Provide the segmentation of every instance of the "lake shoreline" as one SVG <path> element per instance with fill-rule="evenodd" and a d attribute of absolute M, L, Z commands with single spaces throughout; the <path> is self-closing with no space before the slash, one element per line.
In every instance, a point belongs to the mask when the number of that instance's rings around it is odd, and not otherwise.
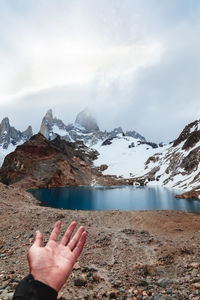
<path fill-rule="evenodd" d="M 200 213 L 200 202 L 195 200 L 183 199 L 177 199 L 177 190 L 159 186 L 138 186 L 138 187 L 123 185 L 125 186 L 87 186 L 69 187 L 71 186 L 64 187 L 41 189 L 35 189 L 27 190 L 40 201 L 40 205 L 49 207 L 66 209 L 71 210 L 81 210 L 104 211 L 110 211 L 114 210 L 125 211 L 152 211 L 173 210 Z"/>
<path fill-rule="evenodd" d="M 2 293 L 12 292 L 16 285 L 13 279 L 20 279 L 28 273 L 26 258 L 27 251 L 33 241 L 33 234 L 38 229 L 44 233 L 45 240 L 52 228 L 54 222 L 59 219 L 63 222 L 62 232 L 73 219 L 84 226 L 88 232 L 87 243 L 83 253 L 70 279 L 61 291 L 64 299 L 76 299 L 80 297 L 90 299 L 95 296 L 100 298 L 109 299 L 114 294 L 116 299 L 129 294 L 135 297 L 148 295 L 153 297 L 156 293 L 165 299 L 167 295 L 178 298 L 180 294 L 185 297 L 196 293 L 200 284 L 200 253 L 199 249 L 200 239 L 200 214 L 172 211 L 144 211 L 140 212 L 132 211 L 72 211 L 39 206 L 39 201 L 22 188 L 0 184 L 0 212 L 1 224 L 0 247 L 0 289 Z M 82 279 L 82 286 L 76 286 L 77 279 Z"/>

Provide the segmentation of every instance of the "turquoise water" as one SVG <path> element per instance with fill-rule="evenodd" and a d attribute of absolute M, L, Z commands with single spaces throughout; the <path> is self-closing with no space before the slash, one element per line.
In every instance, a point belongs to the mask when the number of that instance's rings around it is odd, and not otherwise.
<path fill-rule="evenodd" d="M 59 208 L 75 210 L 137 210 L 173 210 L 193 212 L 200 213 L 200 201 L 197 201 L 185 199 L 176 199 L 175 196 L 178 192 L 173 190 L 159 187 L 131 187 L 128 186 L 124 187 L 69 187 L 45 189 L 39 189 L 31 190 L 32 194 L 39 200 L 41 201 L 41 205 Z"/>

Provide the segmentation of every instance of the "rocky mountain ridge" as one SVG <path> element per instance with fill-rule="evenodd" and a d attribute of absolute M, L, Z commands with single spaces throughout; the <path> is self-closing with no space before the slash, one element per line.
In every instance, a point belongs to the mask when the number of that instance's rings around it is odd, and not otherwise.
<path fill-rule="evenodd" d="M 153 156 L 149 157 L 145 164 L 145 169 L 141 177 L 137 178 L 141 180 L 141 178 L 149 182 L 159 184 L 168 187 L 174 188 L 178 188 L 184 190 L 190 190 L 190 197 L 192 197 L 191 188 L 195 199 L 200 198 L 200 130 L 200 120 L 196 120 L 185 127 L 179 136 L 174 142 L 172 146 L 167 147 L 163 152 L 155 153 Z"/>
<path fill-rule="evenodd" d="M 8 148 L 10 144 L 14 146 L 15 146 L 18 144 L 23 143 L 30 139 L 30 138 L 33 134 L 31 125 L 30 127 L 29 125 L 28 128 L 24 131 L 22 132 L 16 129 L 10 125 L 9 118 L 7 117 L 5 117 L 2 121 L 0 125 L 0 147 L 4 148 L 2 149 L 6 149 Z"/>
<path fill-rule="evenodd" d="M 21 186 L 27 187 L 49 187 L 69 185 L 87 184 L 90 182 L 90 178 L 95 172 L 92 168 L 92 161 L 97 155 L 95 151 L 87 148 L 81 143 L 70 143 L 62 140 L 58 137 L 52 141 L 48 141 L 43 135 L 38 134 L 31 137 L 30 140 L 17 147 L 15 151 L 6 156 L 0 172 L 0 181 L 7 185 L 20 183 Z"/>
<path fill-rule="evenodd" d="M 127 183 L 138 181 L 141 183 L 161 185 L 166 187 L 182 189 L 190 193 L 183 196 L 190 197 L 199 198 L 200 190 L 200 120 L 197 120 L 187 125 L 176 140 L 168 145 L 158 144 L 148 142 L 141 135 L 134 131 L 123 132 L 123 128 L 119 127 L 109 132 L 100 130 L 97 123 L 87 110 L 85 110 L 79 113 L 74 124 L 65 125 L 63 121 L 57 118 L 53 117 L 53 113 L 50 109 L 43 118 L 40 130 L 40 136 L 43 136 L 49 144 L 50 149 L 54 143 L 59 140 L 71 145 L 75 143 L 74 152 L 77 144 L 84 146 L 93 147 L 93 149 L 86 151 L 98 151 L 99 155 L 97 153 L 98 158 L 95 162 L 95 167 L 97 172 L 103 172 L 104 177 L 117 178 L 116 175 L 122 179 L 122 184 L 127 182 L 123 178 L 129 178 Z M 30 126 L 26 131 L 21 132 L 10 126 L 8 118 L 6 118 L 1 122 L 0 129 L 0 136 L 1 146 L 8 149 L 11 143 L 14 148 L 19 144 L 30 139 L 32 135 L 32 129 Z M 82 179 L 78 179 L 76 183 L 82 184 Z M 87 182 L 92 183 L 91 175 Z M 24 160 L 26 160 L 26 151 L 24 151 Z M 9 161 L 14 168 L 13 162 Z M 95 179 L 94 182 L 101 182 Z M 60 184 L 58 179 L 58 182 L 53 184 Z M 41 143 L 41 137 L 38 141 Z M 75 167 L 79 169 L 80 165 Z"/>
<path fill-rule="evenodd" d="M 83 141 L 83 143 L 89 147 L 91 147 L 95 145 L 99 142 L 103 143 L 105 140 L 116 137 L 117 135 L 121 133 L 126 136 L 129 136 L 140 139 L 141 141 L 146 142 L 146 139 L 141 135 L 135 131 L 126 131 L 125 133 L 121 127 L 116 128 L 111 131 L 101 131 L 95 119 L 89 110 L 85 109 L 78 114 L 74 124 L 65 125 L 64 122 L 59 119 L 53 117 L 53 113 L 51 109 L 47 111 L 47 112 L 42 121 L 40 129 L 40 133 L 44 135 L 48 140 L 52 140 L 58 135 L 60 135 L 62 139 L 72 142 L 79 141 Z"/>
<path fill-rule="evenodd" d="M 84 144 L 90 147 L 99 143 L 103 143 L 107 139 L 115 137 L 120 133 L 124 135 L 137 137 L 141 139 L 141 141 L 145 141 L 145 138 L 138 133 L 134 131 L 127 131 L 125 134 L 120 126 L 109 132 L 99 130 L 97 122 L 88 109 L 82 111 L 76 116 L 75 123 L 67 124 L 67 125 L 61 120 L 53 116 L 52 110 L 50 108 L 45 115 L 41 123 L 40 129 L 40 133 L 49 140 L 52 140 L 59 136 L 64 140 L 70 142 L 83 141 Z M 0 125 L 0 164 L 1 166 L 6 155 L 15 150 L 16 146 L 22 144 L 30 139 L 33 135 L 32 127 L 30 126 L 23 132 L 20 131 L 10 126 L 9 118 L 5 117 L 2 121 Z"/>
<path fill-rule="evenodd" d="M 15 150 L 15 151 L 7 155 L 0 170 L 0 182 L 1 182 L 7 185 L 18 185 L 24 188 L 45 188 L 67 186 L 91 185 L 95 183 L 102 185 L 107 185 L 126 184 L 125 180 L 119 180 L 113 176 L 103 176 L 101 172 L 100 168 L 96 168 L 93 164 L 93 160 L 97 158 L 99 152 L 86 146 L 81 142 L 67 142 L 58 136 L 53 140 L 49 141 L 41 134 L 39 133 L 31 137 L 30 140 L 19 146 Z"/>

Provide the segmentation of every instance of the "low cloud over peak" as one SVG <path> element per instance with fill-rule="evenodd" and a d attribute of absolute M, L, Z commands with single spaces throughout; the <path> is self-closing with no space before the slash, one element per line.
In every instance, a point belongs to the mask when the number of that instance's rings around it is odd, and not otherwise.
<path fill-rule="evenodd" d="M 71 122 L 76 114 L 82 107 L 89 106 L 95 111 L 102 128 L 109 129 L 120 125 L 127 129 L 134 129 L 138 131 L 149 139 L 157 141 L 165 141 L 174 139 L 185 124 L 198 118 L 200 114 L 200 103 L 199 98 L 200 92 L 198 80 L 200 71 L 199 61 L 200 43 L 198 37 L 200 33 L 200 5 L 198 1 L 179 0 L 162 2 L 157 0 L 146 1 L 142 0 L 106 1 L 89 0 L 61 1 L 29 1 L 21 0 L 16 2 L 3 0 L 0 4 L 0 79 L 1 83 L 0 92 L 1 119 L 6 115 L 11 116 L 18 125 L 30 119 L 29 123 L 39 123 L 35 116 L 41 117 L 50 106 L 65 120 Z"/>

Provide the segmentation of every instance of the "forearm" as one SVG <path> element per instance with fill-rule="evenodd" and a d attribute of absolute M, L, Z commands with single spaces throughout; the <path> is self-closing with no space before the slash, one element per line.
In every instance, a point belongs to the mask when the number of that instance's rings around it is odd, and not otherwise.
<path fill-rule="evenodd" d="M 50 300 L 56 300 L 57 298 L 57 293 L 54 289 L 47 285 L 39 281 L 35 280 L 31 274 L 30 274 L 23 279 L 22 279 L 16 289 L 15 293 L 13 297 L 13 300 L 45 300 L 43 299 Z"/>

